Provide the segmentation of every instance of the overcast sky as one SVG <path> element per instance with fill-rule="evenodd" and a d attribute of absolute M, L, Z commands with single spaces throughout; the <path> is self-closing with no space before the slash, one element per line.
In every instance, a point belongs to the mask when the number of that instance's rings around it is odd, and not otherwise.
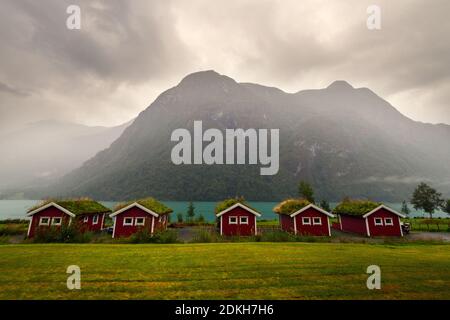
<path fill-rule="evenodd" d="M 0 131 L 28 122 L 44 119 L 55 119 L 94 125 L 115 125 L 128 121 L 144 109 L 163 91 L 175 85 L 187 74 L 201 70 L 212 69 L 242 82 L 253 82 L 278 87 L 288 92 L 325 87 L 335 80 L 344 79 L 356 87 L 367 86 L 393 104 L 399 111 L 416 120 L 435 123 L 450 123 L 450 18 L 450 0 L 399 0 L 393 1 L 367 0 L 226 0 L 133 1 L 117 0 L 100 1 L 54 0 L 0 0 Z M 380 5 L 382 12 L 382 30 L 372 32 L 366 28 L 367 7 L 372 4 Z M 67 30 L 66 25 L 66 9 L 71 3 L 81 6 L 81 30 Z"/>

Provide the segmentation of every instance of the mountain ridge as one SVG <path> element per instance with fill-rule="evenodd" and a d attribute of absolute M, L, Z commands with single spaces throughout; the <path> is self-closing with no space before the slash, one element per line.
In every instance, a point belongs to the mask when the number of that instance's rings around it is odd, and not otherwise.
<path fill-rule="evenodd" d="M 423 126 L 403 115 L 390 104 L 368 88 L 355 88 L 346 82 L 338 81 L 323 89 L 287 93 L 277 88 L 248 83 L 240 83 L 229 77 L 221 75 L 214 71 L 205 71 L 188 75 L 176 86 L 165 91 L 150 104 L 111 146 L 59 181 L 48 193 L 59 196 L 90 196 L 105 200 L 125 200 L 151 195 L 167 200 L 217 200 L 230 196 L 243 195 L 252 200 L 278 200 L 295 194 L 298 180 L 308 180 L 315 186 L 319 198 L 338 200 L 344 196 L 367 197 L 377 200 L 403 200 L 409 195 L 417 181 L 428 180 L 448 190 L 449 181 L 441 177 L 450 176 L 450 170 L 441 165 L 450 157 L 450 148 L 437 149 L 432 146 L 450 139 L 450 133 L 439 127 Z M 170 152 L 174 144 L 170 142 L 171 131 L 178 128 L 192 129 L 194 120 L 202 120 L 205 129 L 210 128 L 256 128 L 280 128 L 280 173 L 272 177 L 260 177 L 258 167 L 248 165 L 234 166 L 175 166 L 170 161 Z"/>

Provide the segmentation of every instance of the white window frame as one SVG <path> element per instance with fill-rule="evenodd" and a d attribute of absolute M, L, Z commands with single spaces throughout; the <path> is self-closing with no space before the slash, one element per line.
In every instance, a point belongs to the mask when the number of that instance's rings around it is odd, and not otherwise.
<path fill-rule="evenodd" d="M 125 217 L 123 220 L 123 226 L 133 226 L 134 219 L 131 217 Z M 128 218 L 129 219 L 132 221 L 128 223 L 126 222 Z"/>
<path fill-rule="evenodd" d="M 249 220 L 247 216 L 240 216 L 239 219 L 239 223 L 242 224 L 248 225 L 249 224 Z M 247 221 L 243 222 L 243 220 L 244 219 Z"/>
<path fill-rule="evenodd" d="M 383 218 L 374 218 L 374 222 L 375 226 L 383 226 Z M 380 222 L 377 222 L 378 219 Z"/>
<path fill-rule="evenodd" d="M 85 216 L 83 220 L 83 223 L 88 223 L 89 217 L 87 216 Z"/>
<path fill-rule="evenodd" d="M 384 225 L 387 226 L 392 226 L 394 225 L 393 220 L 392 218 L 388 217 L 386 218 L 384 218 Z M 388 221 L 388 220 L 390 220 L 389 224 Z"/>
<path fill-rule="evenodd" d="M 93 216 L 93 220 L 92 224 L 94 225 L 98 224 L 99 220 L 99 215 L 97 214 Z"/>
<path fill-rule="evenodd" d="M 236 216 L 230 216 L 229 219 L 229 224 L 232 225 L 237 225 L 238 223 L 238 217 Z M 232 219 L 236 221 L 232 222 Z"/>
<path fill-rule="evenodd" d="M 51 221 L 51 225 L 54 226 L 61 226 L 62 222 L 62 218 L 60 217 L 52 217 Z M 55 223 L 55 219 L 59 219 L 59 223 Z"/>
<path fill-rule="evenodd" d="M 137 226 L 145 226 L 145 217 L 136 217 L 134 220 L 134 225 Z M 142 219 L 142 222 L 140 223 L 138 223 L 138 219 Z"/>
<path fill-rule="evenodd" d="M 322 225 L 322 218 L 320 217 L 314 217 L 312 218 L 313 224 L 314 225 Z M 319 219 L 319 221 L 317 222 L 314 220 Z"/>
<path fill-rule="evenodd" d="M 159 218 L 158 222 L 162 222 L 162 216 L 159 216 Z"/>
<path fill-rule="evenodd" d="M 311 225 L 311 218 L 309 217 L 302 217 L 302 225 Z"/>
<path fill-rule="evenodd" d="M 39 226 L 48 226 L 50 225 L 50 221 L 52 219 L 49 217 L 40 217 L 39 222 Z M 43 223 L 42 221 L 43 219 L 47 219 L 47 223 Z"/>

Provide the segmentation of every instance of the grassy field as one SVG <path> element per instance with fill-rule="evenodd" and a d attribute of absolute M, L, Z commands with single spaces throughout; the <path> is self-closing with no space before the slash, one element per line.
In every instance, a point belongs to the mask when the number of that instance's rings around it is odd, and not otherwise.
<path fill-rule="evenodd" d="M 87 244 L 83 245 L 62 244 L 42 245 L 0 245 L 0 299 L 450 299 L 450 245 L 380 245 L 313 243 L 221 243 L 217 244 L 134 245 Z M 373 264 L 380 265 L 382 272 L 382 290 L 371 291 L 366 288 L 366 267 Z M 80 265 L 82 286 L 81 290 L 69 291 L 66 287 L 66 268 L 70 265 Z"/>
<path fill-rule="evenodd" d="M 446 218 L 442 219 L 404 219 L 404 221 L 410 223 L 411 225 L 411 230 L 416 231 L 440 232 L 450 232 L 450 219 Z"/>

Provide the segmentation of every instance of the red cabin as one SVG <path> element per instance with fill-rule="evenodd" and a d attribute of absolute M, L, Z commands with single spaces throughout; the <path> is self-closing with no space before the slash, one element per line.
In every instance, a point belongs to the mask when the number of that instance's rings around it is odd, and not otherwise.
<path fill-rule="evenodd" d="M 173 211 L 162 204 L 153 199 L 150 198 L 127 204 L 110 215 L 114 222 L 112 238 L 121 237 L 128 237 L 142 229 L 147 229 L 152 235 L 157 231 L 163 231 L 167 229 L 169 214 Z"/>
<path fill-rule="evenodd" d="M 403 236 L 403 232 L 400 218 L 405 218 L 404 215 L 390 208 L 380 204 L 380 206 L 367 213 L 359 215 L 338 213 L 339 223 L 339 227 L 341 231 L 361 234 L 369 237 L 374 236 Z"/>
<path fill-rule="evenodd" d="M 220 229 L 220 234 L 226 236 L 250 236 L 257 235 L 257 217 L 261 217 L 261 214 L 241 203 L 236 203 L 228 208 L 216 214 L 218 221 Z"/>
<path fill-rule="evenodd" d="M 335 216 L 313 204 L 309 204 L 303 208 L 291 214 L 280 214 L 279 218 L 281 227 L 282 230 L 293 233 L 297 235 L 326 236 L 331 236 L 331 231 L 329 217 L 333 218 Z"/>
<path fill-rule="evenodd" d="M 112 211 L 99 203 L 91 200 L 64 200 L 60 201 L 49 202 L 31 210 L 27 215 L 31 217 L 29 226 L 27 236 L 31 238 L 35 236 L 38 230 L 44 230 L 52 228 L 60 228 L 64 224 L 68 224 L 77 223 L 82 232 L 93 231 L 101 231 L 104 227 L 105 215 Z"/>

